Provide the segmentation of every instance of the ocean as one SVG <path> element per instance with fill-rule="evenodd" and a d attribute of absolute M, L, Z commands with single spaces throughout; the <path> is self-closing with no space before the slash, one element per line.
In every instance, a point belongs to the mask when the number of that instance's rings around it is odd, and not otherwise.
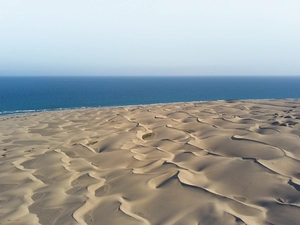
<path fill-rule="evenodd" d="M 300 98 L 300 77 L 255 77 L 251 76 L 243 77 L 227 77 L 221 76 L 207 77 L 82 77 L 44 77 L 0 77 L 0 115 L 68 109 L 73 109 L 89 107 L 105 107 L 163 103 L 198 101 L 224 100 L 241 99 L 271 99 L 294 98 Z"/>

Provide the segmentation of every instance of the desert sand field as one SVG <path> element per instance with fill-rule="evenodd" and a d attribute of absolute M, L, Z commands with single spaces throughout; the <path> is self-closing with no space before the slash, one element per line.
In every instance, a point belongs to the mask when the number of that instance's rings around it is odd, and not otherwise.
<path fill-rule="evenodd" d="M 300 100 L 285 99 L 279 100 L 223 101 L 199 102 L 106 108 L 98 108 L 0 116 L 0 224 L 57 225 L 85 224 L 92 225 L 134 225 L 138 224 L 153 225 L 232 225 L 236 224 L 259 225 L 300 225 Z"/>

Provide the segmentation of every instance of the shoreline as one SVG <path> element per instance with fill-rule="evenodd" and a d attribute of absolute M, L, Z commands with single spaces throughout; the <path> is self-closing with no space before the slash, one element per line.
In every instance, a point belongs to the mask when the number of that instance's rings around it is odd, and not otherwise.
<path fill-rule="evenodd" d="M 106 77 L 96 77 L 92 78 L 80 77 L 76 78 L 68 77 L 40 77 L 39 79 L 32 77 L 22 77 L 15 79 L 8 77 L 6 81 L 0 82 L 1 98 L 0 115 L 9 114 L 16 114 L 40 111 L 49 111 L 75 109 L 95 107 L 99 108 L 120 106 L 135 105 L 156 104 L 191 102 L 233 99 L 245 100 L 260 99 L 300 98 L 299 92 L 300 78 L 294 78 L 280 77 L 276 79 L 272 77 L 229 77 L 225 76 L 217 79 L 213 77 L 191 77 L 187 78 L 183 77 L 174 78 L 170 77 L 150 77 L 143 79 L 136 77 L 129 78 L 123 77 L 118 78 Z M 68 82 L 68 85 L 62 85 Z"/>
<path fill-rule="evenodd" d="M 24 110 L 6 111 L 0 112 L 0 117 L 5 116 L 10 116 L 27 114 L 36 113 L 63 111 L 75 110 L 96 109 L 110 108 L 129 107 L 135 107 L 150 106 L 161 105 L 176 104 L 195 103 L 216 102 L 237 101 L 257 101 L 261 100 L 263 101 L 268 100 L 266 101 L 286 100 L 300 100 L 300 98 L 269 98 L 265 99 L 228 99 L 212 100 L 194 101 L 176 102 L 156 103 L 130 105 L 106 106 L 92 107 L 87 106 L 70 108 L 65 108 L 45 109 L 41 109 L 33 110 L 27 109 L 29 110 Z"/>

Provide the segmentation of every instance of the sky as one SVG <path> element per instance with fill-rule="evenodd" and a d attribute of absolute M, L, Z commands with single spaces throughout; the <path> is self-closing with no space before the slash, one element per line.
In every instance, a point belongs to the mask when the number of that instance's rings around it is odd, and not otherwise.
<path fill-rule="evenodd" d="M 177 0 L 53 0 L 49 1 L 33 0 L 0 0 L 0 76 L 25 75 L 74 75 L 91 76 L 132 75 L 136 76 L 155 75 L 300 75 L 300 0 L 294 0 Z"/>

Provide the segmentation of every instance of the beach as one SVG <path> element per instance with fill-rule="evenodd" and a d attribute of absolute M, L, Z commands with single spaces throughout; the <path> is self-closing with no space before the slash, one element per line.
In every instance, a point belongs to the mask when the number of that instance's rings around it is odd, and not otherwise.
<path fill-rule="evenodd" d="M 123 225 L 146 224 L 225 225 L 241 224 L 256 225 L 294 225 L 300 222 L 300 99 L 282 99 L 280 100 L 240 100 L 179 103 L 56 111 L 0 116 L 0 224 L 86 224 Z"/>

